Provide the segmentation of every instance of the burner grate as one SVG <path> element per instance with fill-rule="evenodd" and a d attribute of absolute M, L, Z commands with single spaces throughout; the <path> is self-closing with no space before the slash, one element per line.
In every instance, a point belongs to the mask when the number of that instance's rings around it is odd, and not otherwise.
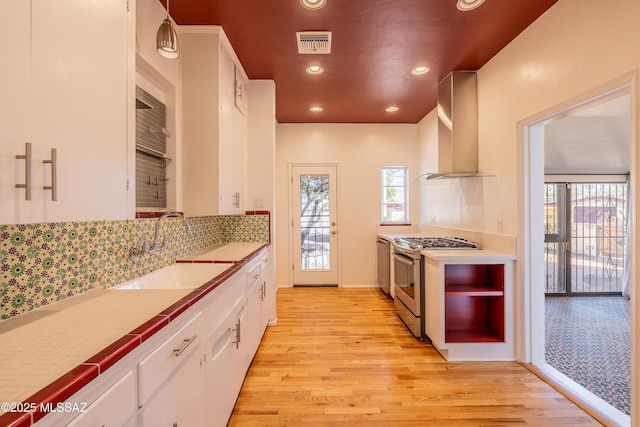
<path fill-rule="evenodd" d="M 413 245 L 421 246 L 422 248 L 441 249 L 480 249 L 479 245 L 476 243 L 465 239 L 454 237 L 443 237 L 439 238 L 431 237 L 407 237 L 402 239 Z"/>

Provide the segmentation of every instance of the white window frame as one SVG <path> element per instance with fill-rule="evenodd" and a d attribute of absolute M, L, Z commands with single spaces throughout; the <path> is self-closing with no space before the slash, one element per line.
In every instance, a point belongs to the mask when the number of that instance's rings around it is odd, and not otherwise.
<path fill-rule="evenodd" d="M 405 224 L 409 223 L 409 189 L 408 182 L 409 168 L 406 166 L 382 166 L 380 170 L 380 204 L 380 220 L 381 224 Z M 399 186 L 390 186 L 385 183 L 385 171 L 390 170 L 397 170 L 401 168 L 404 172 L 404 182 L 402 187 L 404 196 L 402 202 L 404 213 L 404 219 L 400 221 L 395 221 L 388 219 L 385 220 L 383 213 L 385 204 L 386 205 L 384 196 L 386 188 Z"/>

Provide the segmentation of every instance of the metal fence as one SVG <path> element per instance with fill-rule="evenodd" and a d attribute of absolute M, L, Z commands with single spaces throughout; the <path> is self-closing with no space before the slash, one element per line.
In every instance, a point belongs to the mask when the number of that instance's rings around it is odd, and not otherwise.
<path fill-rule="evenodd" d="M 621 292 L 624 286 L 624 276 L 626 233 L 628 211 L 626 183 L 572 183 L 567 189 L 567 197 L 563 200 L 563 192 L 558 190 L 558 184 L 545 184 L 545 230 L 547 236 L 558 235 L 560 241 L 546 241 L 545 246 L 546 274 L 546 292 L 550 294 L 601 294 Z"/>

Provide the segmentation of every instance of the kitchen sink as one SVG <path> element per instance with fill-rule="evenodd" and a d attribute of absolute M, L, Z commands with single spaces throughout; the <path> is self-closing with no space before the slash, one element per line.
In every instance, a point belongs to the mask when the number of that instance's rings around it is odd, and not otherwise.
<path fill-rule="evenodd" d="M 232 264 L 200 263 L 176 263 L 114 287 L 112 289 L 120 290 L 171 289 L 194 289 L 200 287 L 232 266 Z"/>

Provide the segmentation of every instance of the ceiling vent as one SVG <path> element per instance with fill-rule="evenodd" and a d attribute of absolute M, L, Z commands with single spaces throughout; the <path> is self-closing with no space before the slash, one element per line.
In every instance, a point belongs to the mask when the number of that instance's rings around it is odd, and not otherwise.
<path fill-rule="evenodd" d="M 313 32 L 298 32 L 296 33 L 298 48 L 298 53 L 303 54 L 329 54 L 331 51 L 331 32 L 325 31 L 321 32 L 315 31 Z"/>

